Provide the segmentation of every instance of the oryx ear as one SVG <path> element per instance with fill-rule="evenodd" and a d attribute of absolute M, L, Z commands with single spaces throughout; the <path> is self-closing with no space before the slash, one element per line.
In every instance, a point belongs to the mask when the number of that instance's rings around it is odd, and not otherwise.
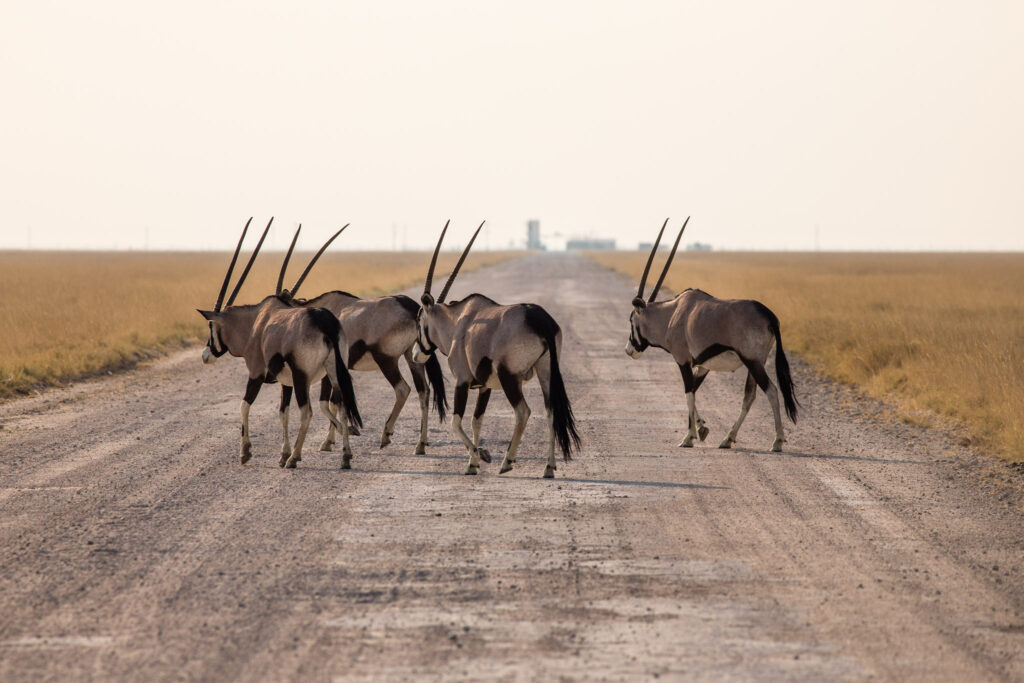
<path fill-rule="evenodd" d="M 632 302 L 635 311 L 640 312 L 645 309 L 646 305 L 643 299 L 639 297 L 635 297 Z"/>
<path fill-rule="evenodd" d="M 220 318 L 220 314 L 212 311 L 206 310 L 196 309 L 206 320 L 211 321 L 216 320 Z"/>
<path fill-rule="evenodd" d="M 424 292 L 421 296 L 421 302 L 424 307 L 430 307 L 434 305 L 435 301 L 433 296 L 429 293 Z"/>

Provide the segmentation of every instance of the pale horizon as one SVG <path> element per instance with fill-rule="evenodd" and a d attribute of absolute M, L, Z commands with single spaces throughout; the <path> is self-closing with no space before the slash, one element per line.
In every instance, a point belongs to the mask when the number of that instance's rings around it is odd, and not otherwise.
<path fill-rule="evenodd" d="M 300 221 L 303 251 L 315 250 L 338 226 L 353 224 L 331 250 L 430 250 L 445 220 L 452 217 L 451 246 L 462 245 L 482 219 L 489 221 L 477 243 L 481 249 L 521 248 L 528 219 L 540 219 L 542 238 L 555 248 L 568 237 L 611 238 L 627 251 L 652 240 L 666 215 L 673 231 L 692 214 L 684 243 L 700 241 L 719 251 L 1024 251 L 1024 130 L 1024 46 L 1019 39 L 1024 7 L 1011 2 L 710 4 L 594 2 L 279 4 L 260 1 L 236 6 L 188 2 L 165 8 L 120 1 L 91 5 L 64 2 L 19 3 L 7 9 L 0 35 L 0 83 L 6 104 L 0 181 L 4 194 L 0 249 L 230 251 L 249 215 L 260 228 L 275 214 L 268 250 L 283 251 Z"/>

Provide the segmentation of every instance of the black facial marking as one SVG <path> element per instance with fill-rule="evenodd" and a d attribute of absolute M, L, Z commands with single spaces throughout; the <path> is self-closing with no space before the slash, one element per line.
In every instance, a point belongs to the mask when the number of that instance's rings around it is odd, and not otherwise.
<path fill-rule="evenodd" d="M 634 312 L 630 317 L 630 335 L 629 340 L 634 349 L 641 352 L 645 351 L 650 345 L 647 339 L 639 331 L 639 327 L 636 321 L 636 313 Z"/>

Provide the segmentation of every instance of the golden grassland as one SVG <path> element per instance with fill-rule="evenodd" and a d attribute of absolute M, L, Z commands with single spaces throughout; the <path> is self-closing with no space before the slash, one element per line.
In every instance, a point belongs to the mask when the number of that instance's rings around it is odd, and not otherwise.
<path fill-rule="evenodd" d="M 927 413 L 950 417 L 966 425 L 972 441 L 1014 461 L 1024 461 L 1024 254 L 929 254 L 707 253 L 679 253 L 665 282 L 675 293 L 692 286 L 719 297 L 757 299 L 773 310 L 781 320 L 784 345 L 829 376 L 896 404 L 903 420 L 928 423 Z M 599 263 L 639 278 L 647 253 L 593 252 L 589 256 Z M 649 281 L 655 282 L 666 254 L 659 255 Z"/>
<path fill-rule="evenodd" d="M 207 327 L 196 308 L 212 309 L 230 259 L 230 253 L 76 252 L 29 252 L 0 251 L 0 398 L 98 373 L 127 367 L 144 358 L 205 339 Z M 396 292 L 424 281 L 430 253 L 344 252 L 324 255 L 301 287 L 301 295 L 310 296 L 338 288 L 365 297 Z M 235 303 L 254 303 L 274 291 L 282 254 L 260 254 Z M 465 263 L 464 272 L 511 258 L 514 252 L 477 252 Z M 459 254 L 447 252 L 440 255 L 434 290 L 439 290 Z M 284 285 L 290 288 L 308 262 L 311 254 L 295 254 Z M 249 254 L 241 255 L 233 279 L 237 280 Z"/>

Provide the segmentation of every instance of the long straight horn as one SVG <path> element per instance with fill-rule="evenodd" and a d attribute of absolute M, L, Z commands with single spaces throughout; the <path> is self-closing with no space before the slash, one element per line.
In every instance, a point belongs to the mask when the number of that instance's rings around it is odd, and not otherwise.
<path fill-rule="evenodd" d="M 450 223 L 450 218 L 445 224 L 434 251 L 425 282 L 424 296 L 425 295 L 429 296 L 432 285 L 432 281 L 439 252 L 445 235 Z"/>
<path fill-rule="evenodd" d="M 644 289 L 650 269 L 664 231 L 669 219 L 666 218 L 659 232 L 646 264 L 639 286 L 636 298 L 641 299 L 642 301 Z"/>
<path fill-rule="evenodd" d="M 273 216 L 268 223 L 245 268 L 236 285 L 226 303 L 227 306 L 232 305 L 240 290 L 245 280 L 268 233 L 273 220 Z"/>
<path fill-rule="evenodd" d="M 655 286 L 649 298 L 648 302 L 653 302 L 669 270 L 671 264 L 680 242 L 683 233 L 688 223 L 690 217 L 687 218 L 679 232 L 669 256 L 660 277 Z"/>
<path fill-rule="evenodd" d="M 294 235 L 281 267 L 275 290 L 275 295 L 280 296 L 282 292 L 284 276 L 298 238 L 301 230 L 301 225 L 300 223 Z"/>
<path fill-rule="evenodd" d="M 460 258 L 437 299 L 438 303 L 443 303 L 454 281 L 470 250 L 474 242 L 485 222 L 484 220 L 479 226 L 468 244 L 464 250 Z"/>
<path fill-rule="evenodd" d="M 214 308 L 214 312 L 220 312 L 226 291 L 243 242 L 245 238 L 248 228 L 252 220 L 251 216 L 243 228 L 243 232 L 237 245 L 232 259 L 223 282 Z"/>
<path fill-rule="evenodd" d="M 324 244 L 311 260 L 290 291 L 291 295 L 294 297 L 303 282 L 311 270 L 313 266 L 328 247 L 350 224 L 346 224 L 340 229 L 328 240 Z"/>

